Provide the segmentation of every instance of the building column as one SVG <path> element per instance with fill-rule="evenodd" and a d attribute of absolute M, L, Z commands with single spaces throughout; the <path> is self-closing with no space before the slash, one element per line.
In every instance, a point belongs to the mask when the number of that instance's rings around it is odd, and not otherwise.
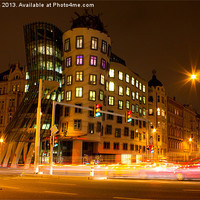
<path fill-rule="evenodd" d="M 73 140 L 72 155 L 72 164 L 81 164 L 82 162 L 82 145 L 83 141 L 81 140 Z"/>
<path fill-rule="evenodd" d="M 24 145 L 23 152 L 23 162 L 25 163 L 28 151 L 28 143 L 27 141 Z"/>
<path fill-rule="evenodd" d="M 3 164 L 2 166 L 5 167 L 7 167 L 10 156 L 11 158 L 11 153 L 14 143 L 15 142 L 10 142 L 8 146 L 6 154 L 4 159 Z"/>
<path fill-rule="evenodd" d="M 35 143 L 31 143 L 30 147 L 29 148 L 28 155 L 27 153 L 25 164 L 24 162 L 24 167 L 25 169 L 29 168 L 33 154 L 34 149 L 35 145 Z"/>
<path fill-rule="evenodd" d="M 4 158 L 4 157 L 6 154 L 8 147 L 8 143 L 5 143 L 3 147 L 3 144 L 1 149 L 0 156 L 0 166 L 2 162 Z"/>
<path fill-rule="evenodd" d="M 11 167 L 12 168 L 16 168 L 18 164 L 19 159 L 22 152 L 22 150 L 24 146 L 24 142 L 19 142 L 16 149 L 12 160 Z"/>

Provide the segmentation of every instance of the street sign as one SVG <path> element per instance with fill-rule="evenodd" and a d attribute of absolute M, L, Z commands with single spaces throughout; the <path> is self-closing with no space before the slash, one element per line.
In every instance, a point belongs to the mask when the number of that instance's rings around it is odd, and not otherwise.
<path fill-rule="evenodd" d="M 54 135 L 58 132 L 57 126 L 55 124 L 52 128 L 51 126 L 51 129 L 50 129 Z"/>

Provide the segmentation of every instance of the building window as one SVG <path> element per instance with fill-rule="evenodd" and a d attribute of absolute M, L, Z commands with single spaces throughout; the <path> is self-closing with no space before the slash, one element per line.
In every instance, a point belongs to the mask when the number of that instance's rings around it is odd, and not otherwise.
<path fill-rule="evenodd" d="M 101 50 L 103 53 L 107 53 L 107 42 L 103 40 L 102 41 L 102 45 Z"/>
<path fill-rule="evenodd" d="M 130 144 L 130 150 L 133 151 L 134 151 L 134 144 Z"/>
<path fill-rule="evenodd" d="M 115 78 L 114 77 L 114 69 L 109 69 L 109 77 Z"/>
<path fill-rule="evenodd" d="M 110 142 L 104 142 L 104 149 L 110 149 Z"/>
<path fill-rule="evenodd" d="M 158 142 L 160 142 L 160 135 L 158 135 Z"/>
<path fill-rule="evenodd" d="M 88 133 L 93 134 L 94 134 L 94 123 L 88 123 Z"/>
<path fill-rule="evenodd" d="M 137 103 L 136 105 L 136 111 L 138 114 L 139 111 L 139 107 Z"/>
<path fill-rule="evenodd" d="M 75 107 L 75 113 L 82 113 L 82 109 L 80 108 Z M 82 106 L 82 104 L 74 104 L 77 106 Z"/>
<path fill-rule="evenodd" d="M 151 102 L 153 102 L 153 96 L 149 96 L 149 97 L 148 101 Z"/>
<path fill-rule="evenodd" d="M 160 115 L 160 108 L 157 108 L 157 115 Z"/>
<path fill-rule="evenodd" d="M 146 104 L 146 98 L 147 97 L 143 96 L 143 104 Z"/>
<path fill-rule="evenodd" d="M 72 75 L 68 75 L 67 78 L 67 85 L 71 85 L 72 83 Z"/>
<path fill-rule="evenodd" d="M 122 96 L 123 96 L 123 87 L 121 86 L 119 86 L 119 95 Z"/>
<path fill-rule="evenodd" d="M 72 91 L 66 91 L 66 101 L 70 101 L 72 98 Z"/>
<path fill-rule="evenodd" d="M 135 92 L 132 92 L 132 100 L 135 100 Z"/>
<path fill-rule="evenodd" d="M 128 144 L 127 143 L 123 143 L 123 150 L 128 150 Z"/>
<path fill-rule="evenodd" d="M 115 87 L 114 89 L 114 82 L 110 81 L 109 84 L 109 91 L 114 91 Z"/>
<path fill-rule="evenodd" d="M 142 98 L 143 97 L 139 96 L 139 101 L 140 105 L 142 102 Z"/>
<path fill-rule="evenodd" d="M 134 77 L 131 77 L 131 85 L 134 85 L 135 80 Z"/>
<path fill-rule="evenodd" d="M 139 115 L 142 116 L 142 110 L 143 109 L 139 108 Z"/>
<path fill-rule="evenodd" d="M 122 124 L 122 117 L 118 116 L 117 117 L 117 123 Z"/>
<path fill-rule="evenodd" d="M 143 121 L 143 126 L 145 129 L 146 125 L 146 121 Z"/>
<path fill-rule="evenodd" d="M 70 51 L 71 47 L 70 49 L 70 38 L 68 38 L 65 40 L 64 49 L 65 52 Z"/>
<path fill-rule="evenodd" d="M 89 76 L 89 84 L 94 85 L 98 84 L 97 83 L 97 75 L 91 74 Z"/>
<path fill-rule="evenodd" d="M 153 115 L 153 109 L 149 109 L 149 115 Z"/>
<path fill-rule="evenodd" d="M 142 90 L 142 83 L 140 81 L 139 86 L 139 90 Z"/>
<path fill-rule="evenodd" d="M 101 89 L 99 92 L 99 100 L 103 101 L 104 93 Z"/>
<path fill-rule="evenodd" d="M 69 116 L 70 112 L 70 107 L 64 107 L 64 114 L 65 118 L 67 116 Z"/>
<path fill-rule="evenodd" d="M 114 147 L 112 147 L 116 150 L 119 150 L 119 143 L 114 143 Z"/>
<path fill-rule="evenodd" d="M 130 101 L 128 100 L 126 100 L 126 108 L 129 109 L 130 109 Z"/>
<path fill-rule="evenodd" d="M 90 65 L 93 66 L 97 66 L 97 56 L 90 56 Z"/>
<path fill-rule="evenodd" d="M 101 62 L 101 68 L 104 69 L 106 68 L 106 62 L 102 57 Z"/>
<path fill-rule="evenodd" d="M 81 130 L 81 120 L 74 120 L 74 130 Z"/>
<path fill-rule="evenodd" d="M 98 38 L 94 37 L 91 37 L 91 49 L 93 50 L 97 50 L 98 48 Z"/>
<path fill-rule="evenodd" d="M 76 90 L 76 97 L 82 97 L 83 95 L 83 88 L 81 87 L 77 87 Z"/>
<path fill-rule="evenodd" d="M 135 94 L 136 96 L 137 101 L 139 99 L 139 95 L 137 91 Z"/>
<path fill-rule="evenodd" d="M 105 79 L 104 75 L 101 74 L 100 77 L 100 84 L 104 85 L 105 83 Z"/>
<path fill-rule="evenodd" d="M 135 105 L 133 104 L 132 103 L 131 108 L 132 113 L 136 112 L 135 111 Z"/>
<path fill-rule="evenodd" d="M 147 109 L 143 108 L 143 116 L 147 115 L 146 114 L 146 110 Z"/>
<path fill-rule="evenodd" d="M 96 131 L 96 132 L 100 132 L 103 131 L 101 124 L 101 122 L 97 122 Z"/>
<path fill-rule="evenodd" d="M 77 55 L 76 58 L 76 65 L 83 65 L 83 55 Z"/>
<path fill-rule="evenodd" d="M 76 36 L 76 48 L 79 49 L 83 48 L 83 36 Z"/>
<path fill-rule="evenodd" d="M 128 87 L 126 87 L 126 95 L 129 96 L 130 96 L 130 88 Z"/>
<path fill-rule="evenodd" d="M 89 91 L 89 100 L 91 101 L 95 101 L 96 99 L 96 91 Z"/>
<path fill-rule="evenodd" d="M 157 96 L 157 102 L 160 102 L 160 96 Z"/>
<path fill-rule="evenodd" d="M 61 100 L 64 100 L 64 91 L 62 89 L 61 94 Z"/>
<path fill-rule="evenodd" d="M 67 57 L 66 60 L 66 67 L 68 67 L 72 66 L 72 57 Z"/>
<path fill-rule="evenodd" d="M 131 130 L 131 139 L 134 139 L 134 130 Z"/>
<path fill-rule="evenodd" d="M 123 72 L 119 71 L 118 76 L 119 80 L 123 80 Z"/>
<path fill-rule="evenodd" d="M 104 134 L 108 134 L 111 135 L 112 133 L 112 125 L 106 125 L 106 133 Z"/>
<path fill-rule="evenodd" d="M 146 87 L 147 86 L 143 85 L 143 92 L 146 92 Z"/>
<path fill-rule="evenodd" d="M 77 71 L 76 73 L 75 80 L 80 82 L 83 81 L 83 71 Z"/>
<path fill-rule="evenodd" d="M 129 83 L 130 79 L 130 77 L 127 73 L 126 75 L 126 82 Z"/>
<path fill-rule="evenodd" d="M 136 80 L 136 85 L 135 83 L 136 87 L 137 89 L 139 85 L 139 84 L 138 80 Z"/>
<path fill-rule="evenodd" d="M 118 100 L 118 109 L 122 110 L 123 108 L 123 101 L 122 100 Z"/>
<path fill-rule="evenodd" d="M 114 97 L 113 96 L 109 96 L 108 99 L 108 105 L 114 105 Z"/>
<path fill-rule="evenodd" d="M 129 136 L 129 128 L 128 127 L 124 127 L 124 136 Z"/>

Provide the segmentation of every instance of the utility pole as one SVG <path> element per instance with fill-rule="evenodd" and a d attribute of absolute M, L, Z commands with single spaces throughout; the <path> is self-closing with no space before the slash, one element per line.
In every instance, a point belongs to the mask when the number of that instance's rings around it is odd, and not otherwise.
<path fill-rule="evenodd" d="M 37 114 L 36 123 L 36 127 L 35 144 L 35 153 L 34 168 L 34 172 L 37 174 L 39 171 L 39 167 L 40 151 L 40 136 L 41 120 L 41 108 L 42 92 L 42 79 L 39 79 L 39 83 L 38 100 Z"/>

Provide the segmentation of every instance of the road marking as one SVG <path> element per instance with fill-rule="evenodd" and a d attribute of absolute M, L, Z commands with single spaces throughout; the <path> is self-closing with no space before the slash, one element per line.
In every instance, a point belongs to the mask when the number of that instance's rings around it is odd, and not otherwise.
<path fill-rule="evenodd" d="M 113 199 L 121 199 L 134 200 L 154 200 L 152 199 L 146 199 L 140 198 L 136 198 L 122 197 L 113 197 Z"/>
<path fill-rule="evenodd" d="M 58 194 L 69 195 L 79 195 L 76 193 L 70 193 L 62 192 L 48 191 L 43 191 L 46 193 Z"/>
<path fill-rule="evenodd" d="M 183 189 L 183 191 L 196 192 L 200 192 L 200 189 Z"/>

